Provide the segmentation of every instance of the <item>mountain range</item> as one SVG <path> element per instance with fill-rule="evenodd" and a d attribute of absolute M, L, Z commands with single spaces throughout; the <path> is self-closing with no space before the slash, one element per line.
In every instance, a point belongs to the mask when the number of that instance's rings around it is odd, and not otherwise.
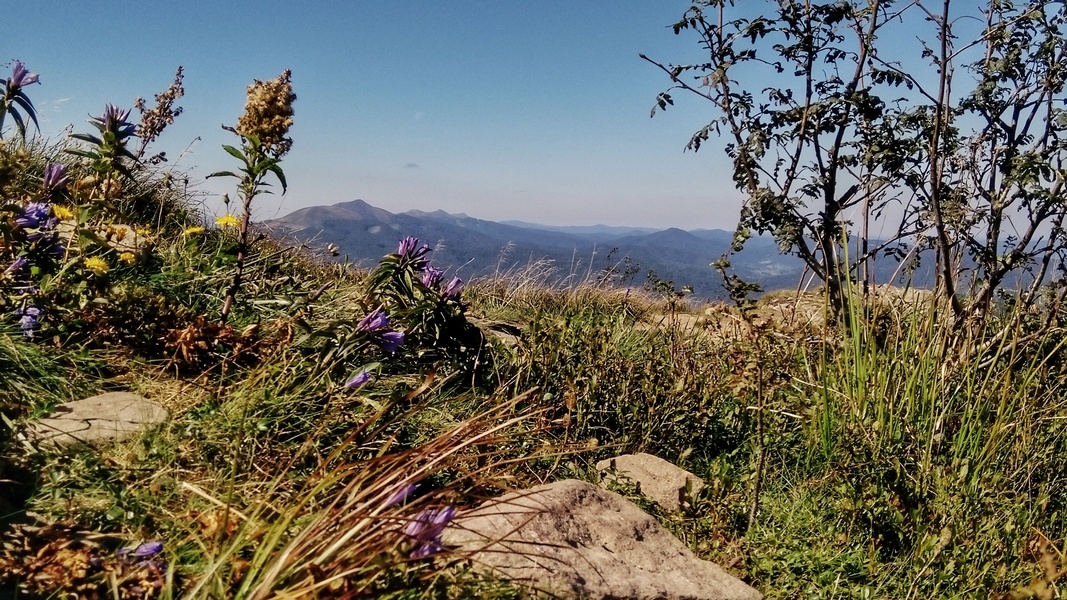
<path fill-rule="evenodd" d="M 725 230 L 701 229 L 686 231 L 676 228 L 661 230 L 637 227 L 587 226 L 549 226 L 517 221 L 493 222 L 441 211 L 392 213 L 359 199 L 328 206 L 312 206 L 263 223 L 277 238 L 308 243 L 314 248 L 335 244 L 343 257 L 363 266 L 370 266 L 387 253 L 395 252 L 399 239 L 415 235 L 433 248 L 433 263 L 468 281 L 472 277 L 518 272 L 536 263 L 541 274 L 549 264 L 553 274 L 546 283 L 560 285 L 588 278 L 599 278 L 610 272 L 617 284 L 638 287 L 655 280 L 672 281 L 676 287 L 691 286 L 696 297 L 711 300 L 726 297 L 719 272 L 708 265 L 722 256 L 729 246 L 734 233 Z M 804 271 L 801 259 L 780 253 L 774 240 L 763 237 L 752 237 L 741 252 L 730 257 L 733 272 L 745 280 L 759 283 L 765 291 L 797 288 Z"/>

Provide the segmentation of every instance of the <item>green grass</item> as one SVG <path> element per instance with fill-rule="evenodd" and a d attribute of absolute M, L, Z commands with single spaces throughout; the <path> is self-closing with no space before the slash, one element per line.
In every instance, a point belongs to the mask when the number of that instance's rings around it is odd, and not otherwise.
<path fill-rule="evenodd" d="M 571 476 L 588 477 L 590 462 L 620 452 L 649 451 L 693 470 L 710 485 L 687 514 L 653 513 L 700 555 L 727 565 L 771 598 L 883 598 L 976 597 L 1025 585 L 1041 571 L 1031 550 L 1038 535 L 1063 540 L 1067 405 L 1058 363 L 1061 346 L 1051 334 L 1042 346 L 996 345 L 959 363 L 955 338 L 918 313 L 887 335 L 859 327 L 843 335 L 812 339 L 807 332 L 757 331 L 745 339 L 730 339 L 672 326 L 645 326 L 660 321 L 654 303 L 630 304 L 608 292 L 553 292 L 541 289 L 524 301 L 523 338 L 517 350 L 494 349 L 492 385 L 472 387 L 430 363 L 418 372 L 388 373 L 354 394 L 317 372 L 299 346 L 274 345 L 250 365 L 177 376 L 164 364 L 130 358 L 121 369 L 126 385 L 162 399 L 176 410 L 170 424 L 137 440 L 90 452 L 40 453 L 27 463 L 38 473 L 25 507 L 38 515 L 135 540 L 164 539 L 174 568 L 173 595 L 259 597 L 267 589 L 303 590 L 310 582 L 295 562 L 278 566 L 278 556 L 319 553 L 305 542 L 339 510 L 338 500 L 365 502 L 381 485 L 416 469 L 428 490 L 422 501 L 456 503 L 506 487 Z M 502 583 L 487 583 L 474 574 L 448 575 L 398 559 L 396 541 L 385 530 L 353 533 L 362 545 L 332 566 L 350 574 L 344 582 L 383 594 L 454 594 L 465 586 L 504 598 L 520 593 Z M 86 367 L 100 362 L 98 349 L 54 350 L 2 335 L 3 361 L 23 370 L 4 393 L 46 405 L 118 383 L 104 371 L 95 386 L 87 384 Z M 532 389 L 512 410 L 543 411 L 539 417 L 508 422 L 491 451 L 467 438 L 494 421 L 493 407 Z M 759 440 L 755 434 L 761 393 L 766 459 L 757 519 L 747 520 Z M 356 294 L 361 281 L 337 279 L 333 297 Z M 471 298 L 477 308 L 502 304 L 487 287 Z M 8 402 L 14 418 L 33 419 L 32 403 Z M 427 469 L 425 456 L 445 452 L 450 459 Z M 9 440 L 7 458 L 13 462 L 21 446 Z"/>

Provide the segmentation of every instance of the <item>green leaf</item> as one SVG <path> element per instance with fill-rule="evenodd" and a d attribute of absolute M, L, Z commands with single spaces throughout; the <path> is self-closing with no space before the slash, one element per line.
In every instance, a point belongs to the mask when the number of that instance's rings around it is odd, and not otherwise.
<path fill-rule="evenodd" d="M 210 174 L 205 177 L 208 178 L 224 176 L 227 176 L 237 178 L 239 179 L 243 177 L 231 171 L 219 171 Z"/>
<path fill-rule="evenodd" d="M 28 96 L 27 96 L 21 91 L 13 97 L 12 101 L 22 107 L 33 122 L 38 131 L 40 130 L 39 124 L 36 115 L 36 111 L 31 102 Z"/>
<path fill-rule="evenodd" d="M 283 194 L 285 194 L 287 190 L 287 185 L 285 177 L 280 165 L 277 162 L 269 167 L 270 171 L 275 174 L 282 186 Z"/>
<path fill-rule="evenodd" d="M 238 159 L 247 164 L 249 164 L 249 161 L 245 154 L 235 147 L 230 145 L 222 145 L 223 149 L 228 153 Z"/>
<path fill-rule="evenodd" d="M 100 158 L 99 154 L 91 151 L 80 150 L 74 149 L 68 149 L 64 152 L 75 156 L 79 156 L 93 160 L 99 159 Z"/>
<path fill-rule="evenodd" d="M 9 113 L 15 121 L 21 136 L 25 137 L 26 128 L 23 120 L 18 111 L 10 110 Z"/>
<path fill-rule="evenodd" d="M 71 138 L 86 142 L 98 146 L 102 146 L 103 142 L 100 138 L 87 134 L 82 134 L 71 134 L 70 136 Z"/>

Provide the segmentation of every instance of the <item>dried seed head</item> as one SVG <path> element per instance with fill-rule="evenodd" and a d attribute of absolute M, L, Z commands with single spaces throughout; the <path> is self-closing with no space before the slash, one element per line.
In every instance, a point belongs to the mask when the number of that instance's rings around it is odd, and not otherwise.
<path fill-rule="evenodd" d="M 296 99 L 296 95 L 292 93 L 291 72 L 287 69 L 276 79 L 264 82 L 257 80 L 248 87 L 245 112 L 239 120 L 236 129 L 237 133 L 245 137 L 254 136 L 260 140 L 263 150 L 275 158 L 279 158 L 288 152 L 292 144 L 292 139 L 286 136 L 293 122 L 293 111 L 292 104 Z"/>
<path fill-rule="evenodd" d="M 157 139 L 164 129 L 173 122 L 183 111 L 183 107 L 175 107 L 174 103 L 184 95 L 183 81 L 184 77 L 183 67 L 178 66 L 174 80 L 166 91 L 155 95 L 156 107 L 148 110 L 144 98 L 136 98 L 135 107 L 141 114 L 140 122 L 137 128 L 137 135 L 142 141 L 141 150 L 139 156 L 143 155 L 144 151 L 148 144 Z"/>

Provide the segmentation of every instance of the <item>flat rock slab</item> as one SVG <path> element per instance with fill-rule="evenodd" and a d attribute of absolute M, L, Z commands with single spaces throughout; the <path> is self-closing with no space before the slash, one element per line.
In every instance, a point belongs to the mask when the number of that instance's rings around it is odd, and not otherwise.
<path fill-rule="evenodd" d="M 597 462 L 596 467 L 602 475 L 602 482 L 607 483 L 621 476 L 636 483 L 644 496 L 670 511 L 679 510 L 687 496 L 694 496 L 704 487 L 704 482 L 697 476 L 661 458 L 645 453 L 622 455 Z M 688 483 L 690 493 L 685 492 Z"/>
<path fill-rule="evenodd" d="M 701 560 L 650 516 L 621 496 L 580 480 L 565 480 L 498 497 L 458 517 L 444 532 L 443 542 L 466 554 L 475 568 L 484 568 L 515 583 L 565 597 L 612 599 L 709 600 L 760 600 L 763 595 L 711 562 Z"/>
<path fill-rule="evenodd" d="M 110 392 L 59 405 L 52 414 L 32 424 L 29 429 L 29 436 L 36 441 L 50 443 L 63 447 L 79 444 L 91 445 L 123 440 L 135 435 L 149 427 L 165 422 L 168 417 L 167 411 L 161 406 L 139 395 L 127 392 Z"/>

